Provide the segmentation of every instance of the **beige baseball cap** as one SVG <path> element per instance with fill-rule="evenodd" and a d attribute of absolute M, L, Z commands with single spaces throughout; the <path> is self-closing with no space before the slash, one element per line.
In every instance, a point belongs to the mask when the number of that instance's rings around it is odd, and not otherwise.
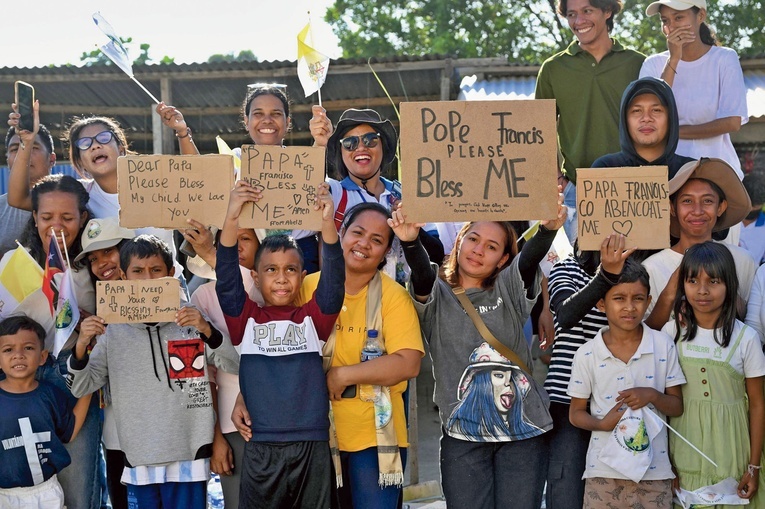
<path fill-rule="evenodd" d="M 135 231 L 120 226 L 117 216 L 105 218 L 91 219 L 86 225 L 81 236 L 82 251 L 75 259 L 75 263 L 84 258 L 88 253 L 102 249 L 115 246 L 120 243 L 123 239 L 133 239 L 136 235 Z"/>
<path fill-rule="evenodd" d="M 646 16 L 652 16 L 657 14 L 662 6 L 666 6 L 678 11 L 686 10 L 695 7 L 707 10 L 707 5 L 706 0 L 659 0 L 650 4 L 646 9 Z"/>

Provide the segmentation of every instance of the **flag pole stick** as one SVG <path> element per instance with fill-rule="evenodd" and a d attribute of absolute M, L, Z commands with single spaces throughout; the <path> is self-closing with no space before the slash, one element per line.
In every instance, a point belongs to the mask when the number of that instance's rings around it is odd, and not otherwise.
<path fill-rule="evenodd" d="M 66 246 L 66 243 L 63 231 L 61 233 L 62 243 L 63 247 L 64 245 L 64 252 L 65 258 L 67 265 L 67 267 L 71 268 L 68 252 L 68 250 Z"/>
<path fill-rule="evenodd" d="M 130 77 L 135 83 L 139 85 L 142 90 L 156 103 L 154 104 L 159 104 L 160 101 L 141 83 L 133 76 L 131 75 Z"/>
<path fill-rule="evenodd" d="M 654 414 L 655 418 L 659 420 L 665 426 L 674 433 L 679 438 L 682 440 L 705 459 L 709 462 L 716 467 L 719 467 L 715 462 L 695 446 L 687 439 L 683 436 L 676 430 L 668 424 L 665 420 L 658 417 L 651 409 L 646 409 Z"/>

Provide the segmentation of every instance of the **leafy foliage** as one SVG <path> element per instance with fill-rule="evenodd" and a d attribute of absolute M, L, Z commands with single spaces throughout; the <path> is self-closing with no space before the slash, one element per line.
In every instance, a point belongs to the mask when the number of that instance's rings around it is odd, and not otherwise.
<path fill-rule="evenodd" d="M 365 2 L 354 0 L 338 0 L 328 9 L 325 19 L 339 38 L 344 57 L 351 58 L 376 56 L 441 54 L 460 58 L 481 57 L 503 57 L 523 63 L 539 63 L 552 54 L 566 47 L 573 37 L 566 23 L 556 12 L 556 0 L 533 0 L 528 2 L 463 0 L 369 0 Z M 742 57 L 755 55 L 765 49 L 765 35 L 761 27 L 765 25 L 765 11 L 760 0 L 719 0 L 710 2 L 709 23 L 717 32 L 722 44 L 735 49 Z M 625 0 L 624 11 L 617 16 L 613 35 L 626 45 L 648 54 L 666 50 L 666 45 L 658 17 L 647 18 L 644 11 L 651 0 Z"/>
<path fill-rule="evenodd" d="M 237 62 L 256 62 L 259 60 L 251 50 L 242 50 L 237 55 L 233 52 L 225 54 L 215 54 L 210 56 L 207 61 L 208 63 Z"/>

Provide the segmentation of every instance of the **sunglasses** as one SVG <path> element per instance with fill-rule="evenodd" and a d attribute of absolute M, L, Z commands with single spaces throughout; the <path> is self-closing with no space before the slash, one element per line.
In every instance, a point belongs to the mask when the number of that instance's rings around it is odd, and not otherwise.
<path fill-rule="evenodd" d="M 351 136 L 341 139 L 340 143 L 345 150 L 351 152 L 357 149 L 359 145 L 359 139 L 366 148 L 373 148 L 378 145 L 380 138 L 380 133 L 376 132 L 371 132 L 360 136 Z"/>
<path fill-rule="evenodd" d="M 75 145 L 79 150 L 84 151 L 88 150 L 92 145 L 94 140 L 100 144 L 103 145 L 110 143 L 114 137 L 114 132 L 107 130 L 105 130 L 92 137 L 83 137 L 76 140 Z"/>

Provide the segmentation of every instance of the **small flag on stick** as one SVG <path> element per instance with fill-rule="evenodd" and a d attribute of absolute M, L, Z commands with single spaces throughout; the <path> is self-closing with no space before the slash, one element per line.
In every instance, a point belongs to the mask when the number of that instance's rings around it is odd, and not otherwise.
<path fill-rule="evenodd" d="M 75 294 L 71 268 L 63 232 L 61 232 L 62 240 L 67 264 L 60 285 L 57 301 L 55 316 L 55 336 L 52 354 L 56 357 L 62 349 L 73 332 L 80 318 L 80 314 Z"/>
<path fill-rule="evenodd" d="M 297 37 L 298 41 L 298 63 L 297 72 L 306 97 L 318 92 L 319 105 L 321 105 L 321 94 L 320 89 L 325 81 L 328 69 L 330 58 L 315 49 L 311 29 L 310 21 L 300 32 Z"/>
<path fill-rule="evenodd" d="M 109 42 L 100 48 L 107 56 L 137 84 L 138 84 L 145 93 L 157 104 L 160 102 L 148 89 L 135 78 L 132 68 L 132 61 L 126 49 L 112 27 L 103 17 L 99 11 L 92 15 L 93 20 L 103 33 L 109 38 Z"/>
<path fill-rule="evenodd" d="M 31 256 L 24 247 L 18 246 L 10 255 L 5 257 L 0 264 L 0 318 L 6 317 L 13 313 L 24 300 L 42 288 L 43 270 Z"/>

